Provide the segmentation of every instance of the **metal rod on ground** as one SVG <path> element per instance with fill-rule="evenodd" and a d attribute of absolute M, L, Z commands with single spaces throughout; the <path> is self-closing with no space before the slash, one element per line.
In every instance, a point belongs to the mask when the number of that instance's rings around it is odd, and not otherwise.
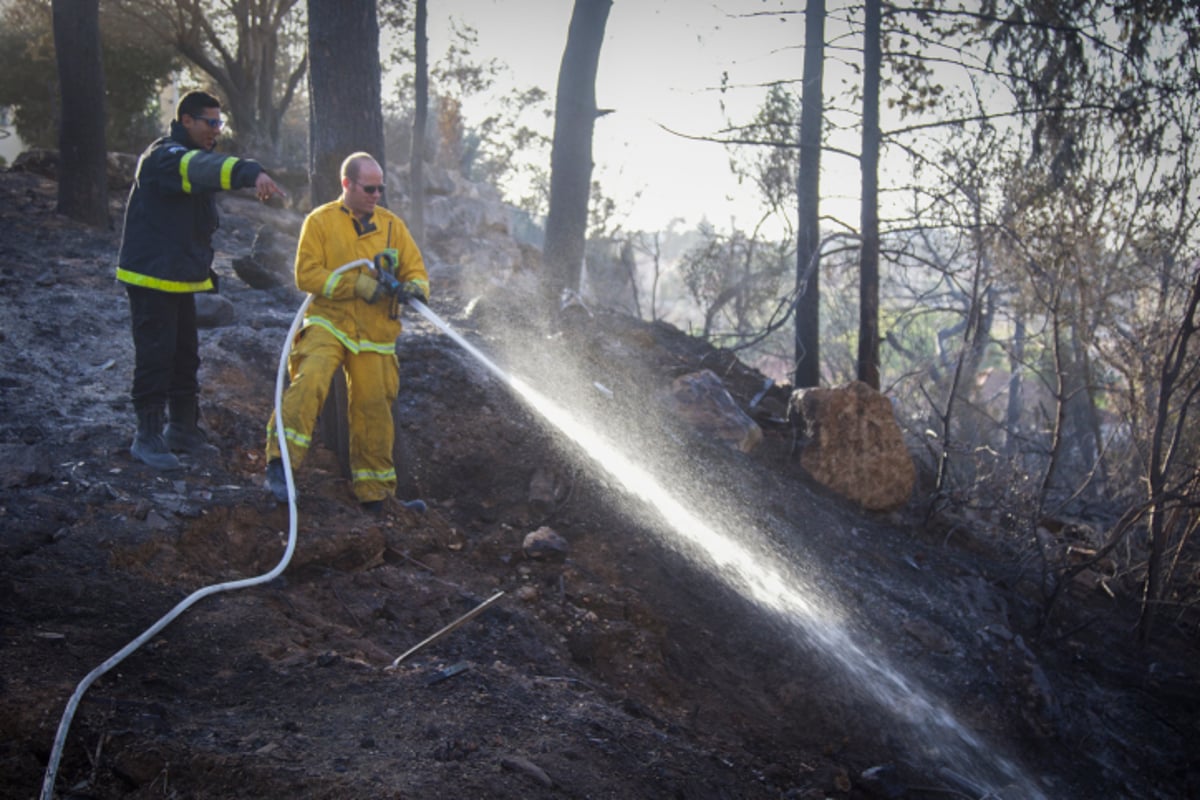
<path fill-rule="evenodd" d="M 420 650 L 436 641 L 476 616 L 506 593 L 501 590 L 453 622 L 449 624 L 399 656 L 387 667 L 385 667 L 385 671 L 392 671 L 403 661 Z"/>

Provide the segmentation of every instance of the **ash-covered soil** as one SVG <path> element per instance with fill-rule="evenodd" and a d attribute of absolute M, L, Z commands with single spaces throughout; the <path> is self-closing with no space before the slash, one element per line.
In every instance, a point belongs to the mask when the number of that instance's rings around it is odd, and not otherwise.
<path fill-rule="evenodd" d="M 1072 592 L 1039 637 L 1037 599 L 1018 559 L 994 538 L 907 514 L 865 515 L 807 482 L 796 465 L 788 426 L 766 419 L 766 442 L 749 456 L 704 439 L 667 414 L 664 390 L 675 376 L 706 367 L 718 372 L 743 409 L 763 386 L 759 375 L 679 331 L 612 314 L 578 315 L 547 331 L 529 318 L 520 280 L 472 291 L 452 270 L 435 269 L 433 309 L 522 383 L 515 388 L 477 362 L 431 323 L 410 313 L 400 347 L 402 378 L 397 445 L 404 495 L 428 501 L 424 515 L 395 504 L 380 518 L 359 512 L 332 449 L 317 447 L 299 472 L 295 554 L 283 575 L 267 584 L 205 597 L 88 689 L 72 722 L 56 781 L 58 796 L 80 798 L 1026 798 L 1183 798 L 1200 796 L 1196 636 L 1167 628 L 1147 652 L 1134 647 L 1132 598 L 1084 589 Z M 0 170 L 0 750 L 0 796 L 37 798 L 66 702 L 83 677 L 201 587 L 268 573 L 283 557 L 291 520 L 262 490 L 263 440 L 280 350 L 301 297 L 291 289 L 251 290 L 230 268 L 273 212 L 285 231 L 297 221 L 240 197 L 224 198 L 218 269 L 235 318 L 202 332 L 205 424 L 219 451 L 174 474 L 155 473 L 130 458 L 132 352 L 124 292 L 112 278 L 119 234 L 82 227 L 54 214 L 54 182 L 26 173 Z M 601 454 L 549 427 L 520 391 L 547 396 L 585 431 L 628 447 L 615 475 L 596 463 Z M 651 467 L 668 499 L 634 493 L 621 481 L 629 467 Z M 523 547 L 527 535 L 545 527 L 563 537 L 567 551 L 534 557 Z M 486 610 L 389 670 L 392 660 L 501 592 Z M 708 553 L 702 541 L 711 530 L 736 549 Z"/>

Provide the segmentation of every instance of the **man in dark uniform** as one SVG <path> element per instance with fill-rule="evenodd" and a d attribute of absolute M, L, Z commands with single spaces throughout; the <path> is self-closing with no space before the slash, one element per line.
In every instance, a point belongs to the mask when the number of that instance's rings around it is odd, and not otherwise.
<path fill-rule="evenodd" d="M 254 187 L 261 201 L 285 194 L 258 162 L 213 152 L 223 124 L 220 101 L 206 92 L 193 91 L 182 97 L 168 135 L 152 143 L 140 157 L 127 206 L 116 278 L 125 285 L 130 304 L 136 360 L 131 394 L 138 428 L 129 452 L 151 467 L 162 470 L 179 468 L 180 462 L 172 451 L 197 452 L 208 445 L 199 426 L 199 348 L 194 294 L 215 291 L 212 238 L 220 223 L 214 196 L 216 191 Z"/>

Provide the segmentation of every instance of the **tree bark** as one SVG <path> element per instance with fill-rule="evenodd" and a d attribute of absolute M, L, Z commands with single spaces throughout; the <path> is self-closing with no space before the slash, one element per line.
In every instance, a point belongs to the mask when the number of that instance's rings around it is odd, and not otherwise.
<path fill-rule="evenodd" d="M 878 203 L 878 168 L 881 134 L 879 123 L 879 99 L 881 74 L 881 0 L 866 0 L 864 38 L 864 83 L 862 149 L 860 166 L 862 179 L 861 217 L 860 298 L 857 375 L 859 380 L 879 391 L 880 385 L 879 310 L 879 271 L 880 241 Z"/>
<path fill-rule="evenodd" d="M 428 116 L 428 52 L 427 21 L 427 0 L 416 0 L 414 35 L 415 70 L 414 81 L 415 106 L 411 154 L 410 159 L 410 185 L 411 206 L 409 211 L 408 226 L 419 248 L 424 246 L 424 221 L 425 199 L 424 168 L 426 144 L 426 128 Z"/>
<path fill-rule="evenodd" d="M 819 253 L 821 240 L 819 226 L 819 180 L 823 110 L 823 69 L 825 0 L 808 0 L 806 7 L 805 47 L 799 147 L 798 212 L 797 293 L 795 342 L 795 372 L 794 385 L 798 388 L 816 387 L 820 382 L 819 340 L 820 320 Z"/>
<path fill-rule="evenodd" d="M 59 124 L 59 145 L 60 157 L 57 208 L 59 213 L 94 227 L 109 227 L 107 178 L 105 85 L 99 31 L 99 0 L 84 0 L 69 3 L 64 0 L 54 0 L 52 6 L 55 47 L 60 87 L 61 104 Z"/>
<path fill-rule="evenodd" d="M 575 0 L 557 86 L 554 133 L 551 156 L 550 203 L 546 224 L 544 255 L 546 274 L 544 284 L 548 309 L 555 310 L 565 290 L 578 291 L 584 256 L 592 170 L 592 150 L 594 123 L 598 114 L 595 95 L 595 79 L 611 0 Z"/>
<path fill-rule="evenodd" d="M 1025 323 L 1023 313 L 1018 311 L 1014 321 L 1014 330 L 1009 360 L 1010 374 L 1008 389 L 1008 398 L 1005 421 L 1005 455 L 1010 458 L 1015 458 L 1021 449 L 1021 434 L 1022 392 L 1024 367 Z"/>
<path fill-rule="evenodd" d="M 310 195 L 313 208 L 340 195 L 340 165 L 352 152 L 364 151 L 372 155 L 386 171 L 382 117 L 380 66 L 378 54 L 379 32 L 375 0 L 308 0 L 309 31 L 310 135 Z"/>

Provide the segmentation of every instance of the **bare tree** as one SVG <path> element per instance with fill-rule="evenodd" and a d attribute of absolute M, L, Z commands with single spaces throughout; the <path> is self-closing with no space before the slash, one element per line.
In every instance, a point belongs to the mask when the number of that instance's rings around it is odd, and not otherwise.
<path fill-rule="evenodd" d="M 233 126 L 244 149 L 279 156 L 280 126 L 308 69 L 304 56 L 288 58 L 289 34 L 299 35 L 301 20 L 294 12 L 301 0 L 259 0 L 255 2 L 225 2 L 217 4 L 204 0 L 121 0 L 116 4 L 127 17 L 158 40 L 171 43 L 186 60 L 213 81 L 232 120 Z"/>
<path fill-rule="evenodd" d="M 425 234 L 424 229 L 425 193 L 424 166 L 426 151 L 426 128 L 428 117 L 429 86 L 427 20 L 427 0 L 416 0 L 414 32 L 414 112 L 412 142 L 410 161 L 410 179 L 411 205 L 408 216 L 408 223 L 413 236 L 419 247 L 424 245 Z"/>
<path fill-rule="evenodd" d="M 881 137 L 879 117 L 879 100 L 882 56 L 881 47 L 881 0 L 866 0 L 864 36 L 864 78 L 861 169 L 862 183 L 861 214 L 860 298 L 857 373 L 858 379 L 876 390 L 880 389 L 879 320 L 879 276 L 880 242 L 878 196 L 878 168 Z"/>
<path fill-rule="evenodd" d="M 661 280 L 663 267 L 662 240 L 662 233 L 657 231 L 652 233 L 640 231 L 629 238 L 629 243 L 635 254 L 640 253 L 648 257 L 651 273 L 650 277 L 649 296 L 647 300 L 647 310 L 650 321 L 657 321 L 659 317 L 658 305 L 659 299 L 659 285 Z M 640 302 L 635 298 L 639 317 L 643 316 Z M 630 277 L 635 286 L 637 278 L 636 273 Z M 636 264 L 636 255 L 633 256 Z"/>
<path fill-rule="evenodd" d="M 1180 322 L 1172 337 L 1161 367 L 1148 479 L 1150 499 L 1150 535 L 1148 564 L 1137 634 L 1142 642 L 1148 642 L 1168 583 L 1165 563 L 1173 533 L 1176 552 L 1181 552 L 1188 537 L 1200 523 L 1200 499 L 1195 495 L 1200 487 L 1200 469 L 1194 460 L 1190 465 L 1184 459 L 1190 422 L 1200 393 L 1200 355 L 1196 351 L 1195 339 L 1200 332 L 1200 267 L 1193 276 L 1193 285 Z M 1177 530 L 1171 531 L 1173 518 Z"/>
<path fill-rule="evenodd" d="M 544 255 L 546 273 L 544 286 L 548 308 L 556 309 L 565 289 L 578 292 L 584 256 L 593 165 L 592 147 L 594 124 L 601 112 L 596 108 L 595 79 L 611 0 L 575 0 L 557 86 L 554 135 L 551 153 L 550 203 L 546 224 Z"/>
<path fill-rule="evenodd" d="M 798 232 L 796 274 L 795 365 L 794 386 L 802 388 L 820 385 L 820 273 L 819 182 L 823 104 L 824 27 L 826 11 L 824 0 L 807 0 L 800 132 L 799 136 L 800 162 L 798 178 Z"/>
<path fill-rule="evenodd" d="M 60 162 L 57 205 L 59 213 L 95 227 L 107 227 L 109 223 L 106 165 L 105 124 L 106 120 L 105 87 L 100 41 L 98 0 L 68 3 L 64 0 L 53 0 L 53 25 L 61 98 L 59 133 Z"/>

